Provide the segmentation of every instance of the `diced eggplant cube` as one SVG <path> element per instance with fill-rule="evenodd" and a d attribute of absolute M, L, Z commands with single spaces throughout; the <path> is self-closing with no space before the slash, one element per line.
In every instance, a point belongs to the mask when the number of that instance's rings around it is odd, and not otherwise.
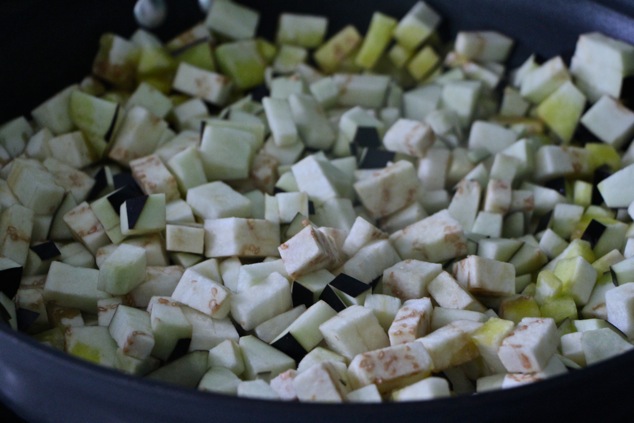
<path fill-rule="evenodd" d="M 205 256 L 210 258 L 235 256 L 242 257 L 256 257 L 279 256 L 278 247 L 280 243 L 279 225 L 262 219 L 248 219 L 231 217 L 219 219 L 206 219 L 204 224 L 205 232 Z"/>
<path fill-rule="evenodd" d="M 245 39 L 254 37 L 259 20 L 259 12 L 255 10 L 237 3 L 230 0 L 223 0 L 213 3 L 209 10 L 204 24 L 211 30 L 231 39 Z"/>
<path fill-rule="evenodd" d="M 49 270 L 44 288 L 43 294 L 46 301 L 53 301 L 71 307 L 75 307 L 88 313 L 97 314 L 97 301 L 100 299 L 109 298 L 111 295 L 98 289 L 99 277 L 99 271 L 95 269 L 83 268 L 74 267 L 60 262 L 54 261 Z"/>
<path fill-rule="evenodd" d="M 454 273 L 457 280 L 462 286 L 467 288 L 471 293 L 498 296 L 506 296 L 515 294 L 515 268 L 510 264 L 495 260 L 483 258 L 473 255 L 454 264 Z"/>
<path fill-rule="evenodd" d="M 105 292 L 115 295 L 125 295 L 144 281 L 146 274 L 146 251 L 142 248 L 126 244 L 121 244 L 115 250 L 102 264 L 99 271 L 99 280 L 98 289 Z"/>
<path fill-rule="evenodd" d="M 290 369 L 282 373 L 277 376 L 270 381 L 270 387 L 279 395 L 280 399 L 288 401 L 292 401 L 297 400 L 297 395 L 295 389 L 293 385 L 294 380 L 297 375 L 297 371 L 294 369 Z"/>
<path fill-rule="evenodd" d="M 194 388 L 198 387 L 209 368 L 208 365 L 208 351 L 196 351 L 189 352 L 189 353 L 153 371 L 146 376 L 148 379 L 157 380 L 190 388 Z"/>
<path fill-rule="evenodd" d="M 116 362 L 116 355 L 117 345 L 109 333 L 108 328 L 96 326 L 94 327 L 87 326 L 85 327 L 75 327 L 69 328 L 64 332 L 65 350 L 70 354 L 88 361 L 108 367 L 114 367 Z"/>
<path fill-rule="evenodd" d="M 555 352 L 559 343 L 559 338 L 557 334 L 557 330 L 553 320 L 548 318 L 544 319 L 540 318 L 524 318 L 516 327 L 512 333 L 503 340 L 498 352 L 499 357 L 508 372 L 525 373 L 531 373 L 540 371 L 545 368 L 547 363 Z"/>
<path fill-rule="evenodd" d="M 354 388 L 358 388 L 372 384 L 376 385 L 380 392 L 384 393 L 420 380 L 430 375 L 433 369 L 432 359 L 424 346 L 419 342 L 412 342 L 386 347 L 360 353 L 353 358 L 348 368 L 348 373 Z"/>
<path fill-rule="evenodd" d="M 161 193 L 165 194 L 167 203 L 180 198 L 176 180 L 156 154 L 154 154 L 131 161 L 130 166 L 134 179 L 139 185 L 146 195 Z"/>
<path fill-rule="evenodd" d="M 251 335 L 240 337 L 239 343 L 244 359 L 245 371 L 243 374 L 243 380 L 253 380 L 258 379 L 269 380 L 273 378 L 287 370 L 295 367 L 295 363 L 292 358 L 271 346 L 263 342 Z"/>
<path fill-rule="evenodd" d="M 363 352 L 375 350 L 389 345 L 389 340 L 385 332 L 378 322 L 372 311 L 361 306 L 353 305 L 340 312 L 335 316 L 321 324 L 319 328 L 328 346 L 336 352 L 350 359 L 356 355 Z"/>
<path fill-rule="evenodd" d="M 425 297 L 423 298 L 406 300 L 398 311 L 388 331 L 388 335 L 390 340 L 390 345 L 394 345 L 407 343 L 423 336 L 430 332 L 431 327 L 432 305 L 430 298 Z"/>
<path fill-rule="evenodd" d="M 31 209 L 34 213 L 42 215 L 49 215 L 53 214 L 64 198 L 64 188 L 56 184 L 53 177 L 46 169 L 46 168 L 37 162 L 28 161 L 23 159 L 17 159 L 12 162 L 11 170 L 6 179 L 9 186 L 12 192 L 22 205 Z"/>
<path fill-rule="evenodd" d="M 123 165 L 128 165 L 132 160 L 146 156 L 153 153 L 158 145 L 158 142 L 161 136 L 167 128 L 167 124 L 164 120 L 159 119 L 146 109 L 139 106 L 135 106 L 128 110 L 119 128 L 111 142 L 112 147 L 107 156 Z"/>
<path fill-rule="evenodd" d="M 315 401 L 335 403 L 339 403 L 344 402 L 348 389 L 341 380 L 340 374 L 335 364 L 328 362 L 316 364 L 295 377 L 293 384 L 297 397 L 301 401 Z"/>
<path fill-rule="evenodd" d="M 209 364 L 211 368 L 216 366 L 223 367 L 232 371 L 236 375 L 242 374 L 244 370 L 244 362 L 240 348 L 236 342 L 232 340 L 226 340 L 209 350 Z"/>
<path fill-rule="evenodd" d="M 201 227 L 192 227 L 180 225 L 172 225 L 168 224 L 166 227 L 166 250 L 169 251 L 184 252 L 203 255 L 204 251 L 204 229 Z"/>
<path fill-rule="evenodd" d="M 392 234 L 390 240 L 399 254 L 404 259 L 414 259 L 432 262 L 440 262 L 465 255 L 467 251 L 467 244 L 463 229 L 457 220 L 452 217 L 446 209 L 439 212 Z"/>
<path fill-rule="evenodd" d="M 165 194 L 153 194 L 151 195 L 132 198 L 125 201 L 120 207 L 121 231 L 123 235 L 141 235 L 159 232 L 165 229 L 166 223 L 165 200 Z"/>
<path fill-rule="evenodd" d="M 151 355 L 162 360 L 167 360 L 172 361 L 177 358 L 175 354 L 185 355 L 189 347 L 192 330 L 192 326 L 179 306 L 175 305 L 158 303 L 153 306 L 149 316 L 155 342 Z M 176 351 L 178 347 L 181 351 Z M 179 348 L 179 341 L 181 344 Z"/>
<path fill-rule="evenodd" d="M 230 187 L 230 186 L 220 181 L 205 184 L 188 190 L 187 195 L 187 203 L 191 206 L 194 213 L 204 219 L 214 219 L 234 217 L 248 217 L 251 212 L 251 204 L 250 200 Z"/>
<path fill-rule="evenodd" d="M 482 62 L 504 62 L 508 56 L 513 44 L 513 40 L 506 36 L 497 32 L 491 31 L 471 31 L 473 32 L 462 31 L 457 34 L 455 49 L 457 53 L 466 58 Z"/>
<path fill-rule="evenodd" d="M 336 267 L 341 261 L 341 254 L 333 238 L 311 226 L 307 226 L 286 242 L 279 246 L 279 253 L 284 263 L 287 273 L 294 278 L 323 269 L 330 269 Z"/>
<path fill-rule="evenodd" d="M 470 293 L 457 282 L 449 273 L 442 271 L 427 284 L 427 289 L 431 297 L 442 307 L 457 309 L 462 309 L 478 311 L 484 311 L 484 306 Z"/>
<path fill-rule="evenodd" d="M 277 272 L 273 272 L 264 281 L 236 294 L 232 295 L 231 300 L 231 315 L 242 328 L 246 330 L 252 329 L 261 323 L 281 313 L 291 309 L 292 303 L 290 285 L 287 279 Z"/>
<path fill-rule="evenodd" d="M 401 258 L 391 243 L 387 240 L 383 239 L 372 242 L 363 247 L 353 256 L 346 261 L 341 267 L 340 271 L 368 285 L 372 284 L 374 280 L 381 277 L 383 270 L 401 261 Z"/>
<path fill-rule="evenodd" d="M 117 307 L 123 303 L 123 297 L 113 297 L 111 298 L 106 298 L 98 300 L 97 303 L 98 310 L 97 313 L 98 321 L 98 325 L 101 326 L 108 327 L 116 311 Z"/>
<path fill-rule="evenodd" d="M 315 48 L 321 45 L 326 32 L 328 21 L 326 17 L 314 15 L 304 15 L 288 13 L 282 13 L 280 17 L 276 34 L 276 41 L 280 44 L 285 44 L 296 45 L 307 48 Z"/>
<path fill-rule="evenodd" d="M 394 30 L 394 37 L 400 45 L 413 50 L 430 37 L 440 23 L 441 19 L 440 15 L 424 1 L 418 1 L 399 22 L 397 26 Z"/>
<path fill-rule="evenodd" d="M 230 310 L 231 304 L 231 295 L 228 289 L 218 282 L 204 276 L 192 269 L 186 269 L 171 296 L 177 301 L 214 318 L 221 319 L 227 316 Z"/>
<path fill-rule="evenodd" d="M 238 386 L 241 382 L 241 379 L 229 369 L 218 366 L 213 366 L 203 376 L 198 384 L 197 389 L 202 391 L 220 393 L 230 395 L 236 395 Z"/>
<path fill-rule="evenodd" d="M 634 283 L 626 283 L 610 290 L 605 294 L 607 314 L 608 321 L 615 326 L 631 340 L 634 339 L 634 322 L 632 310 L 634 307 Z"/>
<path fill-rule="evenodd" d="M 172 84 L 173 89 L 195 97 L 200 98 L 212 104 L 221 106 L 225 104 L 232 87 L 232 83 L 229 78 L 221 74 L 196 67 L 181 61 L 178 68 Z"/>
<path fill-rule="evenodd" d="M 349 56 L 361 43 L 362 37 L 354 26 L 348 25 L 330 38 L 315 51 L 313 57 L 315 61 L 323 71 L 330 73 L 334 72 L 340 65 L 342 60 Z"/>
<path fill-rule="evenodd" d="M 192 336 L 189 348 L 189 351 L 208 350 L 216 346 L 227 339 L 238 341 L 239 335 L 235 326 L 229 318 L 219 319 L 215 319 L 207 314 L 198 311 L 190 307 L 183 305 L 181 308 L 192 325 Z"/>
<path fill-rule="evenodd" d="M 150 320 L 150 314 L 145 311 L 123 305 L 119 305 L 108 328 L 112 338 L 116 341 L 118 346 L 122 349 L 124 354 L 141 359 L 148 357 L 152 351 L 155 343 Z"/>
<path fill-rule="evenodd" d="M 414 200 L 418 185 L 418 180 L 416 176 L 416 172 L 412 164 L 406 161 L 399 161 L 374 173 L 369 177 L 356 182 L 354 185 L 355 190 L 364 206 L 376 217 L 381 217 L 386 216 L 408 205 Z"/>

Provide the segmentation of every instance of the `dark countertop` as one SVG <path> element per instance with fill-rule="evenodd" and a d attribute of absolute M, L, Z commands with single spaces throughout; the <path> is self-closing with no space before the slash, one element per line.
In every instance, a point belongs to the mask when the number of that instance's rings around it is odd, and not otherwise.
<path fill-rule="evenodd" d="M 7 422 L 8 423 L 26 423 L 26 421 L 22 419 L 18 416 L 11 410 L 4 405 L 5 404 L 0 403 L 0 413 L 3 417 L 3 421 Z"/>

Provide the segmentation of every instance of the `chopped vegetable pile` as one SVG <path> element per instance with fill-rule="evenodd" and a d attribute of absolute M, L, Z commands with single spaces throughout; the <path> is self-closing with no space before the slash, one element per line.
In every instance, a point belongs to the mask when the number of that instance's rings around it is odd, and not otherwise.
<path fill-rule="evenodd" d="M 375 12 L 364 35 L 354 25 L 330 29 L 327 17 L 286 13 L 280 16 L 275 41 L 257 36 L 259 13 L 232 0 L 214 0 L 204 21 L 166 43 L 141 28 L 129 38 L 110 33 L 102 35 L 90 75 L 0 128 L 0 320 L 68 354 L 128 373 L 207 391 L 268 399 L 328 402 L 370 402 L 424 400 L 515 387 L 585 367 L 634 349 L 634 112 L 619 100 L 625 78 L 634 73 L 634 46 L 598 33 L 581 34 L 569 64 L 557 56 L 540 63 L 532 55 L 517 69 L 505 68 L 514 40 L 494 31 L 462 31 L 452 43 L 443 43 L 436 31 L 442 17 L 420 0 L 401 18 Z"/>

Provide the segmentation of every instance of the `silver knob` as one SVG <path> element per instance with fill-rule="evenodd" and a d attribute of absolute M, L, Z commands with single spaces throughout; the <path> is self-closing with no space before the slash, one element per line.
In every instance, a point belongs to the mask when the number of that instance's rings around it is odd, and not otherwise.
<path fill-rule="evenodd" d="M 162 24 L 165 19 L 167 12 L 167 6 L 164 0 L 137 0 L 137 1 L 134 7 L 134 15 L 138 24 L 141 26 L 148 28 L 155 28 Z"/>

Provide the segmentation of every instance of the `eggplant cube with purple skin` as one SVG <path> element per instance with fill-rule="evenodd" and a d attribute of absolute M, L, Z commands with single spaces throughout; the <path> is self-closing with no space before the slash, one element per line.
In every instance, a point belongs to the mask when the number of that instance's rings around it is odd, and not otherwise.
<path fill-rule="evenodd" d="M 150 320 L 155 342 L 151 355 L 162 360 L 168 360 L 177 347 L 179 340 L 184 339 L 190 339 L 192 332 L 192 325 L 187 319 L 179 304 L 174 302 L 172 304 L 159 302 L 153 305 L 150 314 Z"/>
<path fill-rule="evenodd" d="M 373 173 L 369 177 L 358 181 L 354 184 L 354 188 L 360 199 L 363 204 L 374 217 L 384 217 L 406 206 L 415 200 L 419 182 L 417 178 L 416 171 L 411 163 L 406 161 L 399 161 Z"/>
<path fill-rule="evenodd" d="M 176 180 L 156 154 L 154 154 L 137 159 L 130 162 L 130 167 L 134 178 L 146 195 L 153 194 L 164 193 L 168 202 L 179 199 L 180 197 Z"/>
<path fill-rule="evenodd" d="M 538 372 L 544 369 L 552 356 L 556 351 L 559 344 L 559 338 L 554 320 L 549 318 L 524 318 L 518 324 L 512 333 L 503 340 L 498 350 L 498 356 L 508 372 L 515 373 L 531 373 Z"/>
<path fill-rule="evenodd" d="M 254 380 L 257 378 L 267 381 L 288 370 L 295 367 L 295 363 L 293 359 L 287 355 L 260 340 L 252 335 L 239 337 L 239 345 L 241 349 L 244 362 L 245 370 L 241 377 L 245 380 Z"/>
<path fill-rule="evenodd" d="M 443 210 L 392 234 L 390 240 L 399 254 L 404 259 L 414 259 L 437 263 L 465 255 L 467 251 L 467 240 L 462 227 L 458 221 L 451 216 L 447 210 Z"/>
<path fill-rule="evenodd" d="M 0 292 L 4 293 L 8 298 L 12 299 L 20 287 L 23 273 L 23 266 L 11 259 L 6 257 L 0 257 L 0 277 L 2 281 L 0 288 Z"/>
<path fill-rule="evenodd" d="M 165 193 L 137 197 L 129 199 L 122 204 L 120 208 L 121 230 L 122 234 L 126 236 L 131 235 L 141 235 L 159 232 L 165 229 L 166 223 L 166 214 Z"/>

